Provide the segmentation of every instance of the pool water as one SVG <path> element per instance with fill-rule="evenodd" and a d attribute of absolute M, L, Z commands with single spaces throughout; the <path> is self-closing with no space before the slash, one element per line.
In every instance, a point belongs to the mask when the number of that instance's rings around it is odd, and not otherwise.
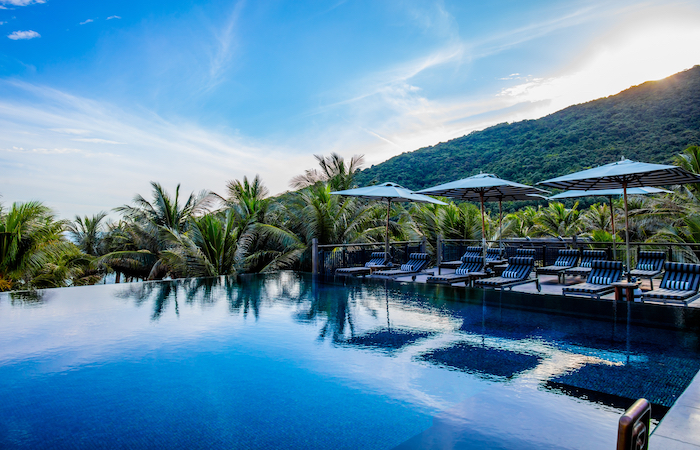
<path fill-rule="evenodd" d="M 284 272 L 278 274 L 54 289 L 31 294 L 0 294 L 0 448 L 20 449 L 105 448 L 368 449 L 461 448 L 614 448 L 618 416 L 638 397 L 652 400 L 657 423 L 700 369 L 700 315 L 694 309 L 620 303 L 386 282 L 372 283 L 341 279 L 314 280 L 310 275 Z"/>

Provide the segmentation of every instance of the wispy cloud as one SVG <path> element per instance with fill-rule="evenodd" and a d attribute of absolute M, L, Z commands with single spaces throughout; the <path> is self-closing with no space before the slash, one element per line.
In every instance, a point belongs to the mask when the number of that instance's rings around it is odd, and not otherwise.
<path fill-rule="evenodd" d="M 9 39 L 16 40 L 25 40 L 37 38 L 41 37 L 42 36 L 38 33 L 34 31 L 30 30 L 26 31 L 17 31 L 13 32 L 9 35 L 8 36 Z"/>
<path fill-rule="evenodd" d="M 99 153 L 95 153 L 81 149 L 73 148 L 34 148 L 26 150 L 24 148 L 13 146 L 4 150 L 11 153 L 27 153 L 47 155 L 60 155 L 79 154 L 87 157 L 100 156 L 118 156 L 113 154 L 101 152 Z"/>
<path fill-rule="evenodd" d="M 46 0 L 0 0 L 0 4 L 4 5 L 21 6 L 27 6 L 33 4 L 41 4 L 46 3 Z"/>
<path fill-rule="evenodd" d="M 74 140 L 72 141 L 83 142 L 102 144 L 108 144 L 123 145 L 126 143 L 116 141 L 103 139 L 95 138 L 76 138 L 71 140 Z"/>
<path fill-rule="evenodd" d="M 233 55 L 235 48 L 235 30 L 245 3 L 245 0 L 239 0 L 236 4 L 223 26 L 219 30 L 214 33 L 215 41 L 214 50 L 210 57 L 209 72 L 209 81 L 207 84 L 207 90 L 212 88 L 219 84 L 222 80 L 224 75 L 231 65 Z"/>
<path fill-rule="evenodd" d="M 80 129 L 60 128 L 52 128 L 49 130 L 54 131 L 60 133 L 72 135 L 79 135 L 90 134 L 89 130 Z"/>
<path fill-rule="evenodd" d="M 11 172 L 11 177 L 3 175 L 2 190 L 5 197 L 17 202 L 39 197 L 51 206 L 59 205 L 62 215 L 87 214 L 129 202 L 134 193 L 149 193 L 148 181 L 155 180 L 173 188 L 181 182 L 184 190 L 198 191 L 205 188 L 223 193 L 227 181 L 259 173 L 274 193 L 286 191 L 288 179 L 314 164 L 311 157 L 300 157 L 285 147 L 216 132 L 186 121 L 167 120 L 149 111 L 124 111 L 114 105 L 91 100 L 46 87 L 6 80 L 0 82 L 0 89 L 13 95 L 0 97 L 0 150 L 1 164 Z M 103 152 L 104 145 L 111 143 L 129 143 L 120 145 L 118 154 Z M 63 191 L 53 191 L 55 185 L 64 185 Z M 51 129 L 54 133 L 41 133 Z"/>
<path fill-rule="evenodd" d="M 92 19 L 88 19 L 84 21 L 79 23 L 79 25 L 83 25 L 94 22 L 94 20 Z"/>
<path fill-rule="evenodd" d="M 108 19 L 105 20 L 120 19 L 121 19 L 121 17 L 117 15 L 113 15 L 106 18 Z"/>

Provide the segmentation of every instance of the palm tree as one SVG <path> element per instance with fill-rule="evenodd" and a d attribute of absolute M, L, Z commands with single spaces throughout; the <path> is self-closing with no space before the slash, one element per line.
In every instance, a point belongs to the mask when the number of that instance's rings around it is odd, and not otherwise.
<path fill-rule="evenodd" d="M 111 252 L 98 259 L 98 264 L 106 265 L 119 273 L 123 273 L 128 276 L 155 279 L 161 279 L 170 273 L 166 261 L 161 259 L 161 253 L 174 245 L 172 235 L 180 236 L 187 231 L 191 223 L 190 219 L 204 214 L 216 198 L 211 192 L 203 191 L 197 196 L 192 192 L 184 204 L 180 203 L 179 195 L 180 185 L 177 185 L 174 197 L 170 196 L 159 183 L 151 182 L 153 189 L 153 199 L 150 203 L 137 193 L 134 199 L 135 206 L 125 205 L 114 210 L 123 214 L 127 220 L 122 230 L 132 243 L 125 249 Z"/>
<path fill-rule="evenodd" d="M 559 202 L 550 202 L 548 206 L 540 210 L 538 215 L 535 220 L 536 224 L 540 226 L 543 234 L 555 237 L 562 236 L 572 236 L 578 234 L 581 230 L 578 220 L 580 213 L 577 208 L 579 203 L 577 201 L 571 209 L 566 208 L 564 204 Z"/>
<path fill-rule="evenodd" d="M 56 220 L 50 209 L 36 200 L 24 203 L 14 203 L 8 212 L 0 209 L 0 289 L 7 290 L 17 287 L 32 287 L 32 279 L 34 274 L 41 270 L 47 264 L 55 263 L 70 246 L 63 235 L 66 225 L 65 221 Z"/>
<path fill-rule="evenodd" d="M 687 170 L 692 173 L 700 174 L 700 146 L 692 145 L 687 148 L 681 153 L 677 155 L 673 158 L 673 164 L 674 164 Z M 697 184 L 684 185 L 683 189 L 687 190 L 697 202 L 700 197 L 700 186 Z"/>
<path fill-rule="evenodd" d="M 364 155 L 356 155 L 352 157 L 349 164 L 346 164 L 344 158 L 336 153 L 332 153 L 328 158 L 321 155 L 314 155 L 320 166 L 320 170 L 316 169 L 306 170 L 304 174 L 294 177 L 290 182 L 290 186 L 295 189 L 301 189 L 312 186 L 318 183 L 328 183 L 333 191 L 349 189 L 353 187 L 354 176 L 364 163 Z"/>
<path fill-rule="evenodd" d="M 101 212 L 91 217 L 85 216 L 84 218 L 77 215 L 73 223 L 68 224 L 68 231 L 78 247 L 88 255 L 97 256 L 103 253 L 101 246 L 101 240 L 103 233 L 103 225 L 102 221 L 106 218 L 107 212 Z"/>
<path fill-rule="evenodd" d="M 537 218 L 539 214 L 539 210 L 531 206 L 526 207 L 508 215 L 504 218 L 503 237 L 514 237 L 521 238 L 538 236 L 540 234 L 538 225 L 537 224 Z"/>

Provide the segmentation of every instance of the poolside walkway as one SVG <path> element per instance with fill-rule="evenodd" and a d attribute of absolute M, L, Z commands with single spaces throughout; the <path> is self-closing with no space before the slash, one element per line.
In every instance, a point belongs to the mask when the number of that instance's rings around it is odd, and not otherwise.
<path fill-rule="evenodd" d="M 564 285 L 558 283 L 557 275 L 542 275 L 539 277 L 541 286 L 541 292 L 537 291 L 535 283 L 530 283 L 513 287 L 513 292 L 522 292 L 535 294 L 562 295 L 562 288 Z M 437 269 L 428 269 L 421 274 L 417 275 L 415 280 L 410 276 L 396 278 L 396 281 L 425 283 L 428 277 L 437 271 Z M 566 285 L 571 285 L 584 282 L 580 277 L 574 277 L 568 276 L 566 279 Z M 649 280 L 644 279 L 641 286 L 642 290 L 651 290 Z M 700 308 L 700 299 L 697 299 L 688 304 L 688 307 Z M 601 297 L 605 299 L 613 300 L 615 294 L 611 293 Z M 453 272 L 455 270 L 446 269 L 442 269 L 440 273 L 445 274 Z M 654 279 L 654 286 L 658 287 L 661 279 Z M 464 287 L 466 283 L 458 283 L 453 286 Z"/>

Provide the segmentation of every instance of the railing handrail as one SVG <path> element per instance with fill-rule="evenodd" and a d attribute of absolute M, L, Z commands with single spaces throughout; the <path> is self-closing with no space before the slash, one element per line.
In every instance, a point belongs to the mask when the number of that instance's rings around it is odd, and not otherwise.
<path fill-rule="evenodd" d="M 548 241 L 534 239 L 544 239 L 542 238 L 533 238 L 533 240 L 525 240 L 525 238 L 515 238 L 519 240 L 508 239 L 498 240 L 488 240 L 485 242 L 494 243 L 503 242 L 504 244 L 509 243 L 521 243 L 540 244 L 563 242 L 571 242 L 573 243 L 571 238 L 564 238 L 565 240 L 561 240 L 553 238 Z M 637 242 L 631 241 L 629 246 L 681 246 L 690 247 L 695 246 L 700 247 L 700 243 L 687 243 L 665 242 Z M 609 241 L 600 241 L 578 240 L 577 239 L 576 244 L 583 245 L 612 245 L 613 243 Z M 481 239 L 442 239 L 442 243 L 459 242 L 481 242 Z M 616 242 L 615 244 L 619 246 L 624 246 L 625 242 Z"/>
<path fill-rule="evenodd" d="M 383 242 L 379 242 L 375 243 L 365 243 L 343 244 L 328 244 L 318 245 L 318 249 L 327 249 L 349 247 L 360 247 L 383 246 L 386 244 Z M 419 244 L 423 241 L 417 240 L 413 240 L 409 241 L 391 241 L 389 245 L 400 245 L 415 244 Z"/>

